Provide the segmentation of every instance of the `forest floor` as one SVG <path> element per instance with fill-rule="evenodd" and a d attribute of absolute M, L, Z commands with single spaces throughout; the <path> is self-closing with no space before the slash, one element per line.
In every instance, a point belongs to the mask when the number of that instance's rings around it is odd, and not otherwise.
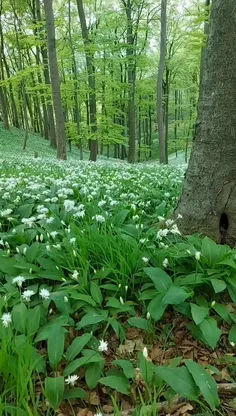
<path fill-rule="evenodd" d="M 236 250 L 217 245 L 209 239 L 198 236 L 183 237 L 178 229 L 178 221 L 165 220 L 175 205 L 181 190 L 185 167 L 165 166 L 154 164 L 129 165 L 106 160 L 93 164 L 72 159 L 62 164 L 56 160 L 54 151 L 45 151 L 46 157 L 32 158 L 33 147 L 21 158 L 14 134 L 6 154 L 2 145 L 0 172 L 0 371 L 0 414 L 15 416 L 92 416 L 97 415 L 130 416 L 194 416 L 236 415 Z"/>
<path fill-rule="evenodd" d="M 24 139 L 24 131 L 13 127 L 8 131 L 5 130 L 2 123 L 0 123 L 0 156 L 9 157 L 16 154 L 17 151 L 19 155 L 21 155 L 33 157 L 36 151 L 40 157 L 55 157 L 56 153 L 56 150 L 50 147 L 48 141 L 43 138 L 39 135 L 29 133 L 29 136 L 27 146 L 25 150 L 22 150 Z M 179 150 L 177 156 L 174 154 L 169 155 L 169 163 L 176 166 L 185 164 L 185 153 L 183 150 Z M 72 144 L 71 153 L 68 146 L 68 160 L 79 160 L 79 150 L 76 146 Z M 89 160 L 89 152 L 84 150 L 83 155 L 84 160 Z M 104 155 L 98 155 L 98 160 L 107 160 L 107 157 Z M 110 157 L 109 160 L 118 161 L 112 157 Z M 151 161 L 147 163 L 159 163 L 151 160 Z"/>

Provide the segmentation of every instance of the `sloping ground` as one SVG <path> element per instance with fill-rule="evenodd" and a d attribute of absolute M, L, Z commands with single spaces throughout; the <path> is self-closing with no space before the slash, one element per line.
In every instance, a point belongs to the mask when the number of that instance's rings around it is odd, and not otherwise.
<path fill-rule="evenodd" d="M 40 157 L 47 157 L 56 158 L 56 150 L 50 147 L 49 142 L 43 138 L 39 135 L 33 134 L 29 134 L 28 142 L 25 151 L 22 150 L 24 138 L 24 131 L 13 127 L 8 131 L 5 130 L 2 123 L 0 123 L 0 158 L 7 158 L 17 154 L 20 156 L 29 156 L 33 157 L 36 151 Z M 175 154 L 169 155 L 169 164 L 177 166 L 185 164 L 185 151 L 179 151 L 177 158 Z M 72 145 L 72 151 L 70 152 L 68 147 L 68 152 L 67 154 L 68 160 L 79 160 L 79 151 L 76 146 Z M 89 160 L 89 152 L 84 150 L 83 156 L 84 160 Z M 98 155 L 98 160 L 107 160 L 106 156 Z M 110 156 L 109 160 L 116 161 L 118 160 L 111 157 Z M 151 164 L 156 162 L 150 161 Z"/>

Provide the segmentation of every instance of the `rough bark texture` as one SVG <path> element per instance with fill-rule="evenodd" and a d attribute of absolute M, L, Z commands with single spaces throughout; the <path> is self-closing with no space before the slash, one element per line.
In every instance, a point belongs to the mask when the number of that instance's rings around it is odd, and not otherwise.
<path fill-rule="evenodd" d="M 160 159 L 160 163 L 168 164 L 168 159 L 166 141 L 165 128 L 163 106 L 163 77 L 165 68 L 166 48 L 166 41 L 167 33 L 166 35 L 167 30 L 166 25 L 167 27 L 167 0 L 162 0 L 161 5 L 161 33 L 160 52 L 160 56 L 158 72 L 157 87 L 157 119 L 158 127 L 159 143 Z"/>
<path fill-rule="evenodd" d="M 55 28 L 53 11 L 52 4 L 52 0 L 44 0 L 44 5 L 46 21 L 49 62 L 50 71 L 52 88 L 52 92 L 54 108 L 56 122 L 57 140 L 57 158 L 65 160 L 66 158 L 66 147 L 65 130 L 64 117 L 62 105 L 60 86 L 59 73 L 57 59 L 56 49 Z"/>
<path fill-rule="evenodd" d="M 235 0 L 213 0 L 209 37 L 202 82 L 195 138 L 181 198 L 174 214 L 183 214 L 183 219 L 179 225 L 182 232 L 186 234 L 199 232 L 212 238 L 216 241 L 233 245 L 236 241 L 236 115 L 235 109 L 236 105 L 236 54 L 231 51 L 236 42 L 236 7 Z"/>

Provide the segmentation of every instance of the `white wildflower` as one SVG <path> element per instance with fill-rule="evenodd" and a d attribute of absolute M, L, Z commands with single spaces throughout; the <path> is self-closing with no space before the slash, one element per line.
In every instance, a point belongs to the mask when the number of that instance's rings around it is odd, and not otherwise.
<path fill-rule="evenodd" d="M 103 340 L 104 339 L 100 340 L 99 346 L 98 347 L 98 351 L 103 352 L 108 350 L 108 342 Z"/>
<path fill-rule="evenodd" d="M 76 240 L 76 239 L 74 236 L 72 239 L 71 237 L 69 241 L 70 243 L 71 244 L 75 244 Z"/>
<path fill-rule="evenodd" d="M 6 328 L 7 328 L 12 321 L 11 314 L 12 313 L 4 313 L 1 318 L 3 326 Z"/>
<path fill-rule="evenodd" d="M 79 376 L 75 375 L 71 375 L 70 377 L 69 375 L 67 379 L 65 379 L 65 383 L 73 387 L 78 379 L 79 379 Z"/>
<path fill-rule="evenodd" d="M 96 215 L 91 219 L 95 219 L 98 223 L 104 223 L 105 221 L 105 217 L 101 215 Z"/>
<path fill-rule="evenodd" d="M 72 278 L 76 280 L 78 279 L 79 273 L 77 270 L 74 270 L 72 274 Z"/>
<path fill-rule="evenodd" d="M 167 267 L 169 263 L 168 258 L 165 258 L 163 261 L 163 267 L 166 268 L 167 268 Z"/>
<path fill-rule="evenodd" d="M 23 282 L 25 282 L 25 280 L 26 280 L 24 276 L 16 276 L 18 277 L 14 277 L 12 281 L 13 284 L 17 284 L 19 286 L 17 287 L 22 287 Z"/>
<path fill-rule="evenodd" d="M 142 257 L 143 262 L 148 263 L 149 262 L 149 258 L 145 257 Z"/>
<path fill-rule="evenodd" d="M 214 300 L 211 304 L 211 307 L 214 307 L 216 303 Z"/>
<path fill-rule="evenodd" d="M 196 251 L 195 254 L 195 258 L 198 262 L 199 261 L 201 256 L 201 252 L 200 251 Z"/>
<path fill-rule="evenodd" d="M 36 293 L 32 290 L 28 289 L 24 291 L 22 295 L 22 298 L 27 301 L 30 301 L 31 300 L 31 296 L 32 296 Z"/>
<path fill-rule="evenodd" d="M 147 312 L 146 317 L 147 320 L 151 319 L 150 318 L 150 314 L 151 313 Z"/>
<path fill-rule="evenodd" d="M 120 297 L 120 302 L 123 306 L 124 302 L 124 301 L 122 297 Z"/>
<path fill-rule="evenodd" d="M 54 240 L 58 234 L 58 232 L 56 231 L 52 231 L 50 234 L 50 235 Z"/>
<path fill-rule="evenodd" d="M 230 342 L 230 345 L 233 347 L 235 347 L 236 344 L 234 342 Z"/>
<path fill-rule="evenodd" d="M 50 297 L 50 291 L 48 289 L 44 288 L 42 288 L 39 293 L 42 299 L 48 300 Z"/>

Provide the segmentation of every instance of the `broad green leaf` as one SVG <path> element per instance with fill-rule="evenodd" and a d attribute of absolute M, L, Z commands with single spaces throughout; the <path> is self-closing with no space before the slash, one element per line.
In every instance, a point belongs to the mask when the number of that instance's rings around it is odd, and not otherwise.
<path fill-rule="evenodd" d="M 35 242 L 29 246 L 26 252 L 26 255 L 25 255 L 28 262 L 33 263 L 35 260 L 37 256 L 37 254 L 39 250 L 40 246 L 39 242 Z"/>
<path fill-rule="evenodd" d="M 219 341 L 221 334 L 221 330 L 217 327 L 217 323 L 215 319 L 211 318 L 208 318 L 199 324 L 199 326 L 203 335 L 209 346 L 213 349 L 216 347 L 218 341 Z"/>
<path fill-rule="evenodd" d="M 61 360 L 64 350 L 65 334 L 65 330 L 63 327 L 55 325 L 50 331 L 47 344 L 48 348 L 48 355 L 50 364 L 53 369 L 56 370 L 58 365 Z"/>
<path fill-rule="evenodd" d="M 94 389 L 97 385 L 101 375 L 102 371 L 103 363 L 101 362 L 96 362 L 88 364 L 85 374 L 85 379 L 88 386 L 90 390 Z"/>
<path fill-rule="evenodd" d="M 190 400 L 197 400 L 199 393 L 199 391 L 195 383 L 193 378 L 189 372 L 185 367 L 176 368 L 172 368 L 161 366 L 156 368 L 156 374 L 161 378 L 177 393 L 181 396 L 186 398 Z"/>
<path fill-rule="evenodd" d="M 114 376 L 111 375 L 111 376 L 104 377 L 99 379 L 99 383 L 100 383 L 123 394 L 128 395 L 130 394 L 131 388 L 130 390 L 130 385 L 128 379 L 124 376 L 122 377 L 121 375 L 120 377 Z"/>
<path fill-rule="evenodd" d="M 63 399 L 64 389 L 64 377 L 60 376 L 61 377 L 51 378 L 47 377 L 45 380 L 45 394 L 48 401 L 54 410 L 58 409 Z"/>
<path fill-rule="evenodd" d="M 167 306 L 168 305 L 163 305 L 162 301 L 163 295 L 164 294 L 159 294 L 155 296 L 150 302 L 147 309 L 151 316 L 154 321 L 158 321 L 163 315 Z"/>
<path fill-rule="evenodd" d="M 14 258 L 10 257 L 6 257 L 2 255 L 0 255 L 0 272 L 3 272 L 4 274 L 11 275 L 15 276 L 16 272 L 16 271 L 15 267 L 14 267 L 16 263 Z"/>
<path fill-rule="evenodd" d="M 133 379 L 134 375 L 134 368 L 131 362 L 127 360 L 123 360 L 122 359 L 118 360 L 113 360 L 112 363 L 113 364 L 121 367 L 125 375 L 129 380 L 129 378 Z"/>
<path fill-rule="evenodd" d="M 93 299 L 97 304 L 101 305 L 103 300 L 103 298 L 101 290 L 99 286 L 95 282 L 91 282 L 90 285 L 90 291 Z"/>
<path fill-rule="evenodd" d="M 178 287 L 178 286 L 173 285 L 171 286 L 170 286 L 163 298 L 162 301 L 163 305 L 177 305 L 182 303 L 183 302 L 193 294 L 182 287 Z"/>
<path fill-rule="evenodd" d="M 63 376 L 67 376 L 69 375 L 79 368 L 83 366 L 87 365 L 94 362 L 104 362 L 104 358 L 100 355 L 95 352 L 92 353 L 95 353 L 91 356 L 85 356 L 75 360 L 70 363 L 69 364 L 65 369 L 63 374 L 65 375 Z"/>
<path fill-rule="evenodd" d="M 220 402 L 217 391 L 217 385 L 215 381 L 211 375 L 200 365 L 191 360 L 185 360 L 185 364 L 192 376 L 195 382 L 199 388 L 204 398 L 211 408 L 213 410 L 214 410 L 219 406 Z"/>
<path fill-rule="evenodd" d="M 235 289 L 236 289 L 236 276 L 229 276 L 231 277 L 226 277 L 227 282 Z"/>
<path fill-rule="evenodd" d="M 205 307 L 196 305 L 197 304 L 190 303 L 191 309 L 191 311 L 192 317 L 197 326 L 199 324 L 205 319 L 209 312 L 209 309 Z"/>
<path fill-rule="evenodd" d="M 141 329 L 148 331 L 149 331 L 153 328 L 152 327 L 151 323 L 147 319 L 139 317 L 131 317 L 133 318 L 129 318 L 128 321 L 129 325 L 136 328 Z"/>
<path fill-rule="evenodd" d="M 28 314 L 28 310 L 25 304 L 23 303 L 21 303 L 14 306 L 12 311 L 13 323 L 16 330 L 21 333 L 24 334 L 26 333 L 27 324 Z"/>
<path fill-rule="evenodd" d="M 73 340 L 73 341 L 66 351 L 66 360 L 68 361 L 72 361 L 82 350 L 88 343 L 91 339 L 92 338 L 92 334 L 88 333 L 86 333 L 81 336 L 79 336 Z"/>
<path fill-rule="evenodd" d="M 155 287 L 159 292 L 164 293 L 168 290 L 169 287 L 173 284 L 171 279 L 169 275 L 164 271 L 160 268 L 157 268 L 152 267 L 148 268 L 144 268 L 144 272 L 150 277 L 153 282 Z"/>
<path fill-rule="evenodd" d="M 47 322 L 38 332 L 37 336 L 35 340 L 35 343 L 39 342 L 43 340 L 47 340 L 51 331 L 52 328 L 57 325 L 58 326 L 64 326 L 68 324 L 68 317 L 62 316 L 56 316 L 56 317 Z"/>
<path fill-rule="evenodd" d="M 205 258 L 209 267 L 212 268 L 219 262 L 224 259 L 223 258 L 224 256 L 227 251 L 227 248 L 223 246 L 217 245 L 214 241 L 207 237 L 205 237 L 202 242 L 202 246 L 201 250 L 202 254 Z"/>
<path fill-rule="evenodd" d="M 95 312 L 89 312 L 82 317 L 81 321 L 77 324 L 77 328 L 80 329 L 86 326 L 93 325 L 101 322 L 105 320 L 108 314 L 99 314 Z"/>
<path fill-rule="evenodd" d="M 86 391 L 81 388 L 70 388 L 64 392 L 63 399 L 64 400 L 79 399 L 86 400 L 88 399 L 88 395 Z"/>
<path fill-rule="evenodd" d="M 235 288 L 231 286 L 227 286 L 228 291 L 231 298 L 234 303 L 235 305 L 236 303 L 236 290 Z"/>
<path fill-rule="evenodd" d="M 226 306 L 219 303 L 215 303 L 215 306 L 214 304 L 213 309 L 217 312 L 219 316 L 229 324 L 231 324 L 232 321 L 230 317 L 230 313 Z"/>
<path fill-rule="evenodd" d="M 236 325 L 233 325 L 230 330 L 229 333 L 229 341 L 230 343 L 234 343 L 236 346 Z"/>
<path fill-rule="evenodd" d="M 90 295 L 88 295 L 80 293 L 73 293 L 75 292 L 71 293 L 71 297 L 74 299 L 78 300 L 82 300 L 86 302 L 87 303 L 92 306 L 96 306 L 96 303 Z"/>
<path fill-rule="evenodd" d="M 39 305 L 34 308 L 28 310 L 27 323 L 27 331 L 28 335 L 34 335 L 37 331 L 39 327 L 40 321 L 40 307 Z"/>
<path fill-rule="evenodd" d="M 226 284 L 224 280 L 216 279 L 215 278 L 210 280 L 212 285 L 215 292 L 215 293 L 219 293 L 226 289 Z"/>

